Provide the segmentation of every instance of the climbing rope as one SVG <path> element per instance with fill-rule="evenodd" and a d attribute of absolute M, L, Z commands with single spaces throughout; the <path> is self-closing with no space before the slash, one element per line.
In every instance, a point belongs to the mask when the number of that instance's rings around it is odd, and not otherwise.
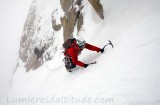
<path fill-rule="evenodd" d="M 63 64 L 60 66 L 54 69 L 50 69 L 46 62 L 43 63 L 46 65 L 46 66 L 48 70 L 53 71 L 60 69 L 62 67 L 63 67 L 64 64 Z"/>

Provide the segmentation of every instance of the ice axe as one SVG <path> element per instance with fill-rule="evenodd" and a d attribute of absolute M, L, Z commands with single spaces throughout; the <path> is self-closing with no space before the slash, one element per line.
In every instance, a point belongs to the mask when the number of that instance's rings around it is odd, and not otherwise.
<path fill-rule="evenodd" d="M 109 39 L 108 41 L 110 42 L 106 44 L 102 49 L 104 50 L 106 46 L 111 45 L 112 47 L 113 48 L 114 48 L 112 43 Z"/>
<path fill-rule="evenodd" d="M 90 63 L 88 64 L 90 65 L 98 63 L 95 61 Z"/>

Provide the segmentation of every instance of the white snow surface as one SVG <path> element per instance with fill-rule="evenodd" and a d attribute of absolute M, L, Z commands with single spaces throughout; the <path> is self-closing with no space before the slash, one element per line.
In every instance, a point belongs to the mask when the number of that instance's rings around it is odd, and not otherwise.
<path fill-rule="evenodd" d="M 63 66 L 56 70 L 55 69 L 63 65 L 63 56 L 61 46 L 63 39 L 61 34 L 63 30 L 62 28 L 59 32 L 55 32 L 56 41 L 55 42 L 59 49 L 52 60 L 47 62 L 38 69 L 27 73 L 25 71 L 23 61 L 20 65 L 14 76 L 11 87 L 9 91 L 8 95 L 4 101 L 3 105 L 26 105 L 30 104 L 37 105 L 61 105 L 65 104 L 72 105 L 80 104 L 93 105 L 160 105 L 160 52 L 160 37 L 159 33 L 160 23 L 160 1 L 158 0 L 100 0 L 103 5 L 104 13 L 104 20 L 101 20 L 87 0 L 84 0 L 83 3 L 84 7 L 82 11 L 84 16 L 84 23 L 82 31 L 81 30 L 79 34 L 89 43 L 102 48 L 110 39 L 113 43 L 115 48 L 108 46 L 103 54 L 98 53 L 87 50 L 82 51 L 82 53 L 78 59 L 86 63 L 89 63 L 93 61 L 97 61 L 97 64 L 91 65 L 84 69 L 80 67 L 75 68 L 72 73 L 66 72 L 65 67 Z M 26 100 L 25 102 L 14 101 L 19 98 L 22 98 Z M 53 0 L 49 0 L 43 5 L 46 5 L 55 2 L 50 2 Z M 53 5 L 58 7 L 58 11 L 62 11 L 59 5 Z M 48 70 L 46 63 L 49 68 L 53 69 L 54 71 Z M 90 101 L 86 101 L 86 99 L 90 99 Z M 53 99 L 52 102 L 47 100 L 50 100 Z M 78 99 L 81 101 L 74 101 Z M 39 3 L 42 5 L 44 3 Z M 40 2 L 41 0 L 37 0 Z"/>
<path fill-rule="evenodd" d="M 9 88 L 9 83 L 10 77 L 15 66 L 17 62 L 20 38 L 22 33 L 24 24 L 27 17 L 27 16 L 32 0 L 0 0 L 0 39 L 0 82 L 1 86 L 0 87 L 0 105 L 3 105 L 1 102 L 6 94 Z"/>

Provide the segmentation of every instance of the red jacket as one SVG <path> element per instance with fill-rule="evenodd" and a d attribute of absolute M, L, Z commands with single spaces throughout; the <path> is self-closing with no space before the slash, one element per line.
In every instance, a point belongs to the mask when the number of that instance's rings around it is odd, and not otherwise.
<path fill-rule="evenodd" d="M 84 67 L 84 63 L 78 60 L 78 54 L 83 50 L 79 49 L 79 48 L 77 44 L 76 45 L 76 40 L 73 44 L 73 47 L 69 48 L 67 51 L 67 55 L 68 55 L 72 58 L 72 62 L 76 65 L 83 67 Z M 89 44 L 87 43 L 86 42 L 85 48 L 90 50 L 99 52 L 100 50 L 101 49 L 97 47 Z"/>

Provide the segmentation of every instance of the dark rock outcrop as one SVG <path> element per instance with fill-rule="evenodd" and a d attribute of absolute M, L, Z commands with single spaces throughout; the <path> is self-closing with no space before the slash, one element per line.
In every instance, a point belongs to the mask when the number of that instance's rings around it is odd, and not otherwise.
<path fill-rule="evenodd" d="M 60 0 L 60 3 L 62 8 L 65 13 L 69 11 L 70 8 L 73 4 L 74 0 Z"/>
<path fill-rule="evenodd" d="M 104 19 L 103 8 L 103 7 L 100 2 L 100 0 L 88 0 L 89 2 L 92 6 L 96 12 L 100 17 L 102 19 Z"/>
<path fill-rule="evenodd" d="M 53 10 L 52 17 L 52 27 L 55 31 L 59 31 L 61 28 L 61 24 L 56 25 L 58 24 L 57 23 L 55 17 L 54 18 L 56 11 L 57 13 L 57 8 L 54 12 Z"/>
<path fill-rule="evenodd" d="M 79 32 L 83 24 L 83 16 L 81 12 L 78 18 L 77 29 L 78 30 L 77 33 Z"/>
<path fill-rule="evenodd" d="M 59 31 L 61 28 L 61 24 L 59 24 L 57 25 L 55 20 L 53 18 L 52 23 L 52 27 L 55 31 Z"/>
<path fill-rule="evenodd" d="M 68 38 L 72 38 L 74 36 L 72 35 L 74 28 L 75 24 L 77 20 L 77 18 L 78 12 L 74 10 L 76 9 L 74 8 L 73 8 L 68 12 L 67 11 L 66 16 L 64 16 L 61 18 L 61 22 L 63 27 L 64 32 L 63 30 L 64 41 L 65 40 Z"/>
<path fill-rule="evenodd" d="M 76 22 L 78 21 L 77 29 L 78 29 L 77 33 L 78 33 L 83 23 L 83 13 L 82 15 L 81 11 L 83 8 L 83 6 L 81 4 L 82 0 L 77 0 L 74 5 L 74 0 L 61 0 L 61 6 L 63 10 L 65 13 L 63 17 L 61 19 L 61 24 L 63 28 L 63 32 L 64 40 L 69 39 L 67 38 L 71 38 L 73 37 L 73 33 Z M 78 6 L 79 10 L 77 10 L 76 6 Z"/>

